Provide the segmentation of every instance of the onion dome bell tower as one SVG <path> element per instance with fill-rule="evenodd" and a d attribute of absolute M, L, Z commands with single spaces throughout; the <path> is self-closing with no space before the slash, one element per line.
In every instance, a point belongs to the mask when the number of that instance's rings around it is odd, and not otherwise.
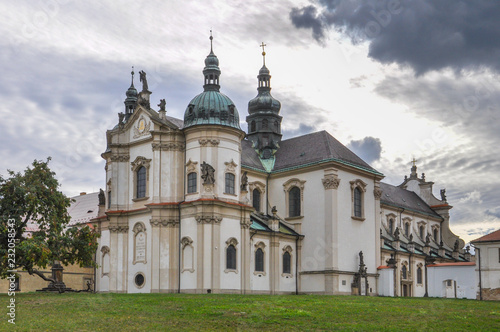
<path fill-rule="evenodd" d="M 131 85 L 127 91 L 126 92 L 126 98 L 124 102 L 125 106 L 125 116 L 127 120 L 133 112 L 135 108 L 138 98 L 138 93 L 133 84 L 134 74 L 133 68 L 132 67 L 131 77 L 132 75 Z"/>
<path fill-rule="evenodd" d="M 241 129 L 239 125 L 239 114 L 232 100 L 228 97 L 220 92 L 219 78 L 221 74 L 219 66 L 219 61 L 213 50 L 213 37 L 210 35 L 211 49 L 210 53 L 205 60 L 205 66 L 203 70 L 204 78 L 203 92 L 192 99 L 187 108 L 184 115 L 184 128 L 205 124 L 215 124 L 232 127 L 237 129 Z"/>
<path fill-rule="evenodd" d="M 268 159 L 272 157 L 279 147 L 279 143 L 282 137 L 281 130 L 281 124 L 282 118 L 279 114 L 281 106 L 280 102 L 271 96 L 271 90 L 270 81 L 271 77 L 269 69 L 265 65 L 265 53 L 264 48 L 266 45 L 262 42 L 263 53 L 262 51 L 263 61 L 263 67 L 259 70 L 258 81 L 258 95 L 248 103 L 248 111 L 249 115 L 245 118 L 248 124 L 248 131 L 247 138 L 253 143 L 253 147 L 257 150 L 262 159 Z"/>

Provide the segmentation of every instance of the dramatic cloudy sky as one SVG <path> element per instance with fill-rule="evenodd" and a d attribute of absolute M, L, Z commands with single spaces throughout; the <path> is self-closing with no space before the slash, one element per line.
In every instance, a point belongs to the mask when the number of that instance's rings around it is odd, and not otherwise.
<path fill-rule="evenodd" d="M 409 172 L 411 158 L 416 157 L 419 173 L 426 172 L 426 179 L 435 182 L 434 194 L 439 197 L 439 189 L 446 188 L 449 202 L 453 205 L 451 228 L 467 241 L 500 227 L 500 166 L 500 60 L 500 3 L 493 1 L 356 1 L 313 0 L 249 1 L 145 1 L 3 0 L 0 4 L 2 19 L 0 23 L 0 97 L 3 104 L 0 110 L 0 174 L 5 176 L 7 169 L 20 171 L 35 159 L 45 159 L 49 156 L 65 193 L 72 196 L 82 191 L 93 192 L 104 186 L 104 162 L 99 155 L 105 150 L 105 131 L 116 124 L 130 80 L 131 67 L 147 71 L 153 106 L 165 97 L 168 115 L 181 118 L 190 99 L 201 91 L 203 62 L 209 51 L 209 29 L 214 30 L 214 50 L 220 60 L 222 92 L 232 97 L 244 121 L 248 101 L 256 95 L 256 76 L 262 64 L 260 42 L 268 44 L 266 62 L 272 74 L 273 95 L 282 102 L 283 128 L 285 138 L 320 130 L 327 130 L 386 176 L 385 181 L 397 186 Z"/>

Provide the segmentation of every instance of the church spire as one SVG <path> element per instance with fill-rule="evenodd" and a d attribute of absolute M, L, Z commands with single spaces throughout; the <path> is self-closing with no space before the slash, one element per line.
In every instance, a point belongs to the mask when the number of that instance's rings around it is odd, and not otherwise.
<path fill-rule="evenodd" d="M 217 57 L 213 51 L 213 39 L 212 30 L 210 30 L 210 54 L 206 57 L 205 62 L 205 67 L 203 71 L 204 77 L 204 91 L 220 91 L 219 79 L 221 72 L 219 66 L 219 61 Z"/>
<path fill-rule="evenodd" d="M 131 78 L 131 85 L 126 92 L 127 97 L 124 102 L 125 106 L 125 114 L 127 118 L 128 118 L 130 114 L 134 111 L 137 101 L 138 97 L 138 95 L 137 91 L 134 86 L 134 68 L 132 65 Z"/>
<path fill-rule="evenodd" d="M 271 88 L 270 81 L 271 77 L 269 69 L 265 65 L 265 45 L 263 41 L 260 47 L 262 47 L 263 65 L 259 71 L 258 80 L 258 95 L 248 103 L 248 114 L 247 118 L 248 128 L 247 138 L 252 141 L 256 150 L 258 150 L 262 158 L 267 159 L 277 150 L 282 137 L 281 130 L 281 124 L 282 118 L 279 114 L 281 106 L 280 102 L 271 96 Z"/>

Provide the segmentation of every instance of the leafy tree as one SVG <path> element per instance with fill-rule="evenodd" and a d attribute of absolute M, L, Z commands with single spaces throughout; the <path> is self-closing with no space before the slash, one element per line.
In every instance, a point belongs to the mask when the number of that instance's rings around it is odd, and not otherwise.
<path fill-rule="evenodd" d="M 67 227 L 71 219 L 66 209 L 71 205 L 71 200 L 58 190 L 59 184 L 48 164 L 51 158 L 49 157 L 46 162 L 36 160 L 22 173 L 8 170 L 9 178 L 3 178 L 0 174 L 0 277 L 4 278 L 9 275 L 8 270 L 24 269 L 32 275 L 37 275 L 47 281 L 55 282 L 55 280 L 44 276 L 36 267 L 45 269 L 49 265 L 59 262 L 64 265 L 74 264 L 78 263 L 81 266 L 96 266 L 93 258 L 97 248 L 98 233 L 86 226 L 82 227 Z M 26 232 L 27 225 L 30 220 L 38 225 L 38 229 L 29 236 Z M 13 253 L 13 248 L 15 252 L 15 259 Z"/>

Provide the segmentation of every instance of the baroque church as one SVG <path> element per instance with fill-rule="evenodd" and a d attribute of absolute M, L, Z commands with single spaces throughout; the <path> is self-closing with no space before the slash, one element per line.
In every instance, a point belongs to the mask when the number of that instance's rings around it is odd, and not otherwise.
<path fill-rule="evenodd" d="M 210 51 L 203 70 L 203 91 L 187 104 L 183 120 L 166 115 L 165 100 L 161 100 L 158 111 L 151 107 L 146 72 L 140 71 L 141 92 L 135 88 L 132 74 L 132 84 L 126 92 L 125 109 L 115 127 L 107 132 L 107 147 L 102 156 L 106 161 L 105 213 L 93 221 L 101 235 L 97 256 L 96 289 L 100 292 L 148 293 L 152 292 L 278 294 L 300 293 L 411 296 L 429 295 L 432 281 L 427 278 L 427 268 L 441 264 L 470 265 L 470 254 L 463 248 L 464 242 L 451 232 L 449 226 L 449 205 L 443 190 L 440 199 L 433 196 L 433 183 L 418 175 L 415 163 L 402 183 L 396 186 L 382 182 L 384 175 L 366 163 L 327 132 L 323 131 L 283 140 L 281 132 L 281 103 L 271 96 L 270 70 L 266 66 L 263 52 L 263 65 L 258 74 L 257 96 L 248 103 L 247 134 L 240 127 L 240 113 L 230 98 L 220 92 L 221 72 L 210 38 Z"/>

